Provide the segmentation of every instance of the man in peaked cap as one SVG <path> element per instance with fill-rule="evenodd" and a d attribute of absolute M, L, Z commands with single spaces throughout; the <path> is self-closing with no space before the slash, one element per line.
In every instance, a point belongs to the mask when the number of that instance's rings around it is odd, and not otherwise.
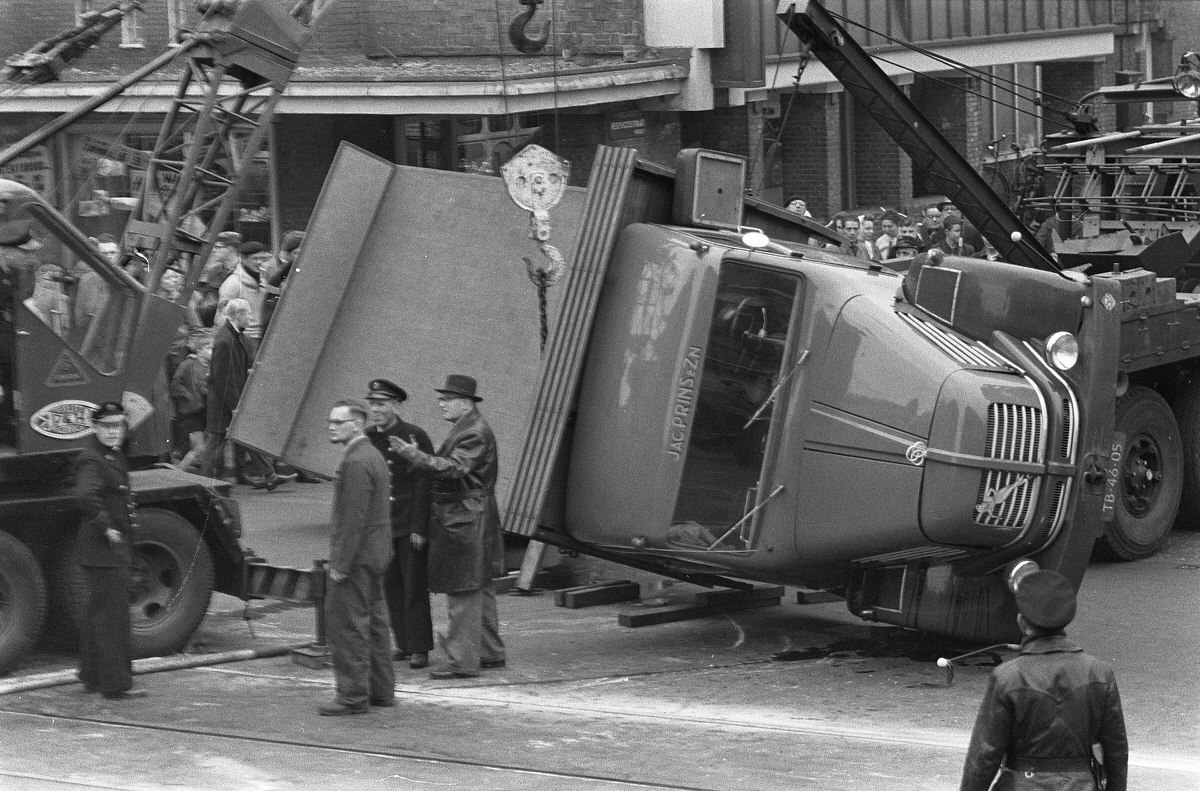
<path fill-rule="evenodd" d="M 127 428 L 125 409 L 117 402 L 104 402 L 92 412 L 93 435 L 75 461 L 72 497 L 80 519 L 75 545 L 75 560 L 83 569 L 87 585 L 88 605 L 80 633 L 78 676 L 87 692 L 101 692 L 106 699 L 141 697 L 146 692 L 133 689 L 129 608 L 130 569 L 136 521 L 136 511 L 123 449 Z"/>
<path fill-rule="evenodd" d="M 497 607 L 491 579 L 503 572 L 503 545 L 498 508 L 494 491 L 498 468 L 498 455 L 495 435 L 478 410 L 477 382 L 470 375 L 450 374 L 443 388 L 435 389 L 444 420 L 454 424 L 435 455 L 422 451 L 416 444 L 394 436 L 389 438 L 390 447 L 416 470 L 433 478 L 428 579 L 430 591 L 446 594 L 449 625 L 444 645 L 447 663 L 431 671 L 431 678 L 447 679 L 477 676 L 482 668 L 502 668 L 506 662 L 505 647 L 499 635 Z"/>
<path fill-rule="evenodd" d="M 423 453 L 432 454 L 434 449 L 424 429 L 400 419 L 399 409 L 408 396 L 402 388 L 387 379 L 374 379 L 369 384 L 366 398 L 370 411 L 370 424 L 365 435 L 387 462 L 390 478 L 390 514 L 394 555 L 384 575 L 384 588 L 395 645 L 394 659 L 408 659 L 411 668 L 426 668 L 433 645 L 433 636 L 427 576 L 427 548 L 429 527 L 431 478 L 416 471 L 390 447 L 389 438 L 395 436 L 416 444 Z"/>
<path fill-rule="evenodd" d="M 1063 789 L 1067 791 L 1089 791 L 1100 787 L 1094 774 L 1093 743 L 1100 743 L 1103 753 L 1102 771 L 1107 777 L 1107 791 L 1126 791 L 1128 748 L 1119 693 L 1112 667 L 1085 653 L 1063 633 L 1076 613 L 1076 597 L 1071 583 L 1057 572 L 1038 569 L 1018 579 L 1014 592 L 1019 624 L 1023 636 L 1019 655 L 993 670 L 975 725 L 965 763 L 961 791 L 988 791 L 1000 771 L 999 789 Z"/>

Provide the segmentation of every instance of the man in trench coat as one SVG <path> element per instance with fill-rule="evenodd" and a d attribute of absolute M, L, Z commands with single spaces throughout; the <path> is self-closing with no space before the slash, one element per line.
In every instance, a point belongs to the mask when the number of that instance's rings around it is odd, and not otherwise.
<path fill-rule="evenodd" d="M 338 693 L 332 703 L 318 707 L 322 716 L 366 714 L 371 706 L 394 707 L 394 674 L 388 614 L 383 589 L 383 576 L 392 556 L 392 547 L 389 508 L 390 481 L 386 461 L 364 436 L 369 410 L 358 401 L 341 401 L 332 408 L 328 421 L 330 442 L 344 446 L 346 451 L 337 470 L 332 509 L 326 616 L 327 635 Z"/>
<path fill-rule="evenodd" d="M 416 444 L 395 436 L 388 439 L 394 451 L 416 469 L 433 478 L 428 579 L 431 592 L 446 593 L 449 624 L 444 646 L 447 662 L 431 671 L 431 678 L 446 679 L 478 676 L 481 668 L 499 668 L 506 664 L 505 646 L 500 637 L 496 601 L 491 579 L 503 572 L 503 546 L 498 508 L 494 491 L 499 466 L 496 438 L 477 408 L 476 381 L 470 376 L 449 374 L 444 387 L 436 390 L 442 416 L 454 425 L 435 455 L 422 452 Z"/>
<path fill-rule="evenodd" d="M 1099 787 L 1094 774 L 1101 766 L 1093 763 L 1093 744 L 1099 744 L 1103 754 L 1102 768 L 1107 777 L 1107 791 L 1127 791 L 1128 746 L 1121 704 L 1113 670 L 1069 640 L 1063 631 L 1076 614 L 1075 592 L 1068 580 L 1056 572 L 1038 569 L 1019 580 L 1014 594 L 1023 638 L 1018 656 L 994 669 L 974 726 L 961 783 L 961 791 L 1050 791 L 1091 791 Z"/>

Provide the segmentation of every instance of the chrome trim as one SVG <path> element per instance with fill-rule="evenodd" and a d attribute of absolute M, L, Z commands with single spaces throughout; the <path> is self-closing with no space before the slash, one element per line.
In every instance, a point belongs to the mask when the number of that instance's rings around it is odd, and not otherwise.
<path fill-rule="evenodd" d="M 853 563 L 863 564 L 874 563 L 888 563 L 896 561 L 927 560 L 948 560 L 968 556 L 970 553 L 958 548 L 929 546 L 931 547 L 919 547 L 855 559 Z"/>
<path fill-rule="evenodd" d="M 1065 409 L 1067 419 L 1064 423 L 1067 433 L 1063 443 L 1069 443 L 1069 454 L 1065 458 L 1074 465 L 1078 450 L 1077 446 L 1079 431 L 1079 407 L 1077 397 L 1070 385 L 1058 371 L 1044 359 L 1043 355 L 1028 341 L 1023 341 L 1024 345 L 1029 351 L 1032 358 L 1062 385 L 1070 400 L 1069 410 Z M 1064 402 L 1064 407 L 1068 406 Z"/>
<path fill-rule="evenodd" d="M 999 369 L 1007 371 L 1019 370 L 995 351 L 978 341 L 969 342 L 924 319 L 905 312 L 896 311 L 898 316 L 957 362 L 965 366 Z"/>
<path fill-rule="evenodd" d="M 1041 465 L 1044 460 L 1047 440 L 1045 401 L 1035 383 L 1023 376 L 1038 395 L 1041 408 L 1026 405 L 997 402 L 989 404 L 985 441 L 989 458 L 997 460 Z M 973 518 L 975 523 L 991 527 L 1018 528 L 1023 532 L 1031 525 L 1039 498 L 1042 480 L 1041 475 L 994 468 L 982 472 Z"/>

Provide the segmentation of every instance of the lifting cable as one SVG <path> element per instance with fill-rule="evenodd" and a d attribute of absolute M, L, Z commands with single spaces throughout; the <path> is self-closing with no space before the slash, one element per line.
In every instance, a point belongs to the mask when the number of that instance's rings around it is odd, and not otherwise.
<path fill-rule="evenodd" d="M 831 11 L 830 15 L 845 24 L 856 27 L 916 53 L 937 61 L 955 70 L 978 78 L 995 88 L 1054 112 L 1065 112 L 1046 104 L 1046 99 L 1064 103 L 1073 107 L 1079 105 L 1076 100 L 1043 91 L 1029 89 L 1014 80 L 996 76 L 985 70 L 971 66 L 931 50 L 894 37 L 849 18 Z M 945 81 L 922 74 L 938 82 L 961 91 L 975 94 L 992 102 L 1036 117 L 1042 117 L 1031 112 Z M 917 75 L 916 70 L 879 56 L 871 55 L 876 59 Z M 1069 125 L 1049 119 L 1044 119 L 1070 129 Z M 1022 91 L 1028 91 L 1030 95 L 1023 94 Z"/>

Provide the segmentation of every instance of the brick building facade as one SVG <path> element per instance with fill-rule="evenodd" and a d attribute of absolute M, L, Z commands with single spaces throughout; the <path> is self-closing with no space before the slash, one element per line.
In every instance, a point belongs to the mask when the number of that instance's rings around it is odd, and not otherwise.
<path fill-rule="evenodd" d="M 538 20 L 554 14 L 550 46 L 537 55 L 521 55 L 506 41 L 508 21 L 526 6 L 477 0 L 447 0 L 432 7 L 407 0 L 330 0 L 276 116 L 274 173 L 258 173 L 238 222 L 248 234 L 268 241 L 282 230 L 305 225 L 337 146 L 345 140 L 392 161 L 419 166 L 489 173 L 524 143 L 534 140 L 572 161 L 572 182 L 584 183 L 596 144 L 636 146 L 644 157 L 669 166 L 680 148 L 702 146 L 744 155 L 749 161 L 749 185 L 761 197 L 781 203 L 787 195 L 802 194 L 818 217 L 854 206 L 900 205 L 931 190 L 871 115 L 814 64 L 797 77 L 799 57 L 767 8 L 758 27 L 728 17 L 746 10 L 718 0 L 566 0 L 539 6 Z M 899 4 L 885 0 L 829 0 L 830 9 L 858 20 L 886 20 L 887 29 L 851 30 L 887 63 L 900 63 L 895 77 L 936 126 L 976 166 L 982 165 L 988 143 L 1007 128 L 1014 139 L 1033 140 L 1049 122 L 993 110 L 984 83 L 902 51 L 883 36 L 908 26 L 911 39 L 984 72 L 1027 80 L 1047 93 L 1075 97 L 1112 78 L 1138 51 L 1126 39 L 1155 40 L 1106 5 L 1075 0 L 1032 2 L 1058 15 L 1041 17 L 1039 29 L 1011 27 L 980 35 L 959 22 L 941 29 L 917 29 L 932 0 Z M 0 145 L 8 143 L 159 53 L 194 15 L 191 0 L 144 0 L 141 12 L 65 72 L 59 85 L 8 88 L 0 112 Z M 98 180 L 85 174 L 84 142 L 92 137 L 117 134 L 136 147 L 153 133 L 174 83 L 166 78 L 113 105 L 114 113 L 74 126 L 44 146 L 50 196 L 63 208 L 121 188 L 120 179 Z M 75 23 L 77 12 L 103 5 L 100 0 L 48 3 L 37 0 L 8 0 L 0 11 L 0 50 L 12 53 Z M 727 76 L 729 61 L 752 66 L 755 57 L 767 76 L 740 89 Z M 88 232 L 119 229 L 121 215 L 81 217 L 75 217 Z M 736 31 L 762 28 L 762 41 L 749 41 Z M 272 180 L 279 196 L 265 217 Z M 714 55 L 720 53 L 722 76 L 714 72 Z M 716 23 L 725 8 L 725 32 Z M 680 26 L 680 8 L 690 23 Z"/>

